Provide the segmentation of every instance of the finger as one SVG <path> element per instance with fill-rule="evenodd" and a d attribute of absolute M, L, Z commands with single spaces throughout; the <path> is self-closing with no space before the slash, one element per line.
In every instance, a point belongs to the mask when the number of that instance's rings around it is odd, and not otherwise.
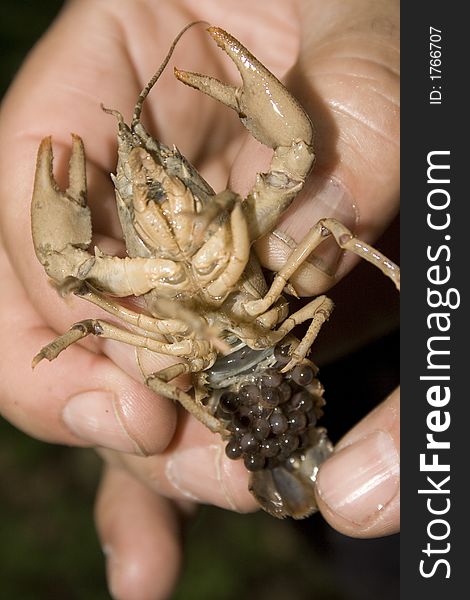
<path fill-rule="evenodd" d="M 106 452 L 102 454 L 109 463 L 126 469 L 155 492 L 168 498 L 212 505 L 240 512 L 248 512 L 260 508 L 248 490 L 249 475 L 242 462 L 228 459 L 225 453 L 225 443 L 218 435 L 214 434 L 186 413 L 180 411 L 176 433 L 171 444 L 164 453 L 142 459 L 140 457 Z"/>
<path fill-rule="evenodd" d="M 0 379 L 2 383 L 2 393 L 0 397 L 0 411 L 9 420 L 30 435 L 46 441 L 85 446 L 99 446 L 142 455 L 161 451 L 167 446 L 174 432 L 176 415 L 173 404 L 168 400 L 158 398 L 145 386 L 119 368 L 111 360 L 76 345 L 68 349 L 60 358 L 50 363 L 43 363 L 31 370 L 31 360 L 41 347 L 55 337 L 54 332 L 45 326 L 32 306 L 2 252 L 0 260 L 0 275 L 4 284 L 0 300 L 0 329 L 2 333 L 2 360 L 0 364 Z"/>
<path fill-rule="evenodd" d="M 112 596 L 123 600 L 164 599 L 169 598 L 176 581 L 181 566 L 180 522 L 174 506 L 167 500 L 154 493 L 123 470 L 107 467 L 100 486 L 95 509 L 95 518 L 98 532 L 106 559 L 108 585 Z"/>
<path fill-rule="evenodd" d="M 332 457 L 325 462 L 320 468 L 317 480 L 317 497 L 320 509 L 327 521 L 338 531 L 354 537 L 376 537 L 399 532 L 399 511 L 400 507 L 399 488 L 399 390 L 397 389 L 379 406 L 356 426 L 339 442 Z"/>
<path fill-rule="evenodd" d="M 316 132 L 314 143 L 317 164 L 302 193 L 297 197 L 280 221 L 276 232 L 256 243 L 264 266 L 274 271 L 280 269 L 295 246 L 321 217 L 335 217 L 366 241 L 371 241 L 381 233 L 397 212 L 399 179 L 399 74 L 398 4 L 391 2 L 372 2 L 365 0 L 353 4 L 337 0 L 328 4 L 328 10 L 314 2 L 303 2 L 303 27 L 301 53 L 297 64 L 288 77 L 288 86 L 312 118 Z M 349 270 L 356 259 L 350 255 L 340 261 L 342 254 L 333 241 L 328 240 L 321 245 L 292 279 L 295 288 L 303 295 L 319 294 Z M 253 182 L 247 180 L 247 174 L 266 171 L 271 157 L 250 140 L 242 153 L 232 176 L 233 187 L 244 195 Z M 312 28 L 310 23 L 317 23 L 319 14 L 325 15 L 325 21 Z"/>

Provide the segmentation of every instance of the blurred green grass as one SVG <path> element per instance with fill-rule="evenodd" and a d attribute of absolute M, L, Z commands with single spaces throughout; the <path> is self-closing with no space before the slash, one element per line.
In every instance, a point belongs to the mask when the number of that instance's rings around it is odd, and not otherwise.
<path fill-rule="evenodd" d="M 25 600 L 57 598 L 84 599 L 106 599 L 104 575 L 100 559 L 101 552 L 92 524 L 93 491 L 96 485 L 100 467 L 98 458 L 93 452 L 62 448 L 44 444 L 29 438 L 16 430 L 1 418 L 0 421 L 0 597 Z"/>
<path fill-rule="evenodd" d="M 93 526 L 92 516 L 94 492 L 99 478 L 100 462 L 93 451 L 58 447 L 36 441 L 19 432 L 0 418 L 0 598 L 28 600 L 56 599 L 99 600 L 108 598 L 104 576 L 103 558 Z M 343 596 L 336 592 L 332 571 L 328 567 L 327 557 L 312 549 L 303 535 L 287 521 L 277 521 L 264 514 L 238 515 L 206 506 L 187 529 L 184 573 L 173 598 L 177 600 L 231 600 L 236 598 L 281 600 L 317 598 L 325 600 L 340 600 Z"/>
<path fill-rule="evenodd" d="M 239 515 L 204 506 L 186 532 L 184 572 L 172 600 L 234 600 L 239 598 L 265 600 L 360 600 L 379 597 L 388 600 L 398 597 L 397 539 L 381 540 L 350 540 L 335 533 L 317 516 L 302 522 L 278 521 L 265 514 Z M 94 529 L 92 515 L 94 496 L 100 473 L 100 461 L 92 451 L 51 446 L 31 439 L 0 418 L 0 599 L 27 600 L 100 600 L 109 598 L 106 588 L 103 557 Z M 63 3 L 58 0 L 2 0 L 0 10 L 0 93 L 4 93 L 29 49 L 47 27 Z M 334 439 L 359 417 L 356 409 L 335 433 Z M 364 364 L 364 357 L 358 357 L 356 366 L 352 363 L 349 379 L 354 379 L 359 365 Z M 390 370 L 390 356 L 382 351 L 383 362 Z M 332 365 L 330 386 L 337 381 Z M 327 369 L 321 372 L 325 384 L 329 374 Z M 379 399 L 385 391 L 381 388 L 376 394 Z M 373 348 L 372 355 L 376 359 L 380 354 Z"/>

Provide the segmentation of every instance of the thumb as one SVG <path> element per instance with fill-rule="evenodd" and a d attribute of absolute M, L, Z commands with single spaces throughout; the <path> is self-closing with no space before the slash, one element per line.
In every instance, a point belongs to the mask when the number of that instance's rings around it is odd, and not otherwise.
<path fill-rule="evenodd" d="M 355 537 L 377 537 L 399 532 L 399 511 L 400 507 L 399 490 L 399 389 L 396 389 L 388 398 L 357 425 L 339 442 L 332 457 L 325 462 L 320 469 L 317 479 L 317 498 L 320 510 L 330 525 L 342 533 Z"/>

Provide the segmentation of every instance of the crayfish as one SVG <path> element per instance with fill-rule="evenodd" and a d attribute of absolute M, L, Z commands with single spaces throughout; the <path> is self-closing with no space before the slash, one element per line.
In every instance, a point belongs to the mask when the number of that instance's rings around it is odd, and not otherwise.
<path fill-rule="evenodd" d="M 128 255 L 123 258 L 103 254 L 98 248 L 91 252 L 92 226 L 87 200 L 84 143 L 73 134 L 68 189 L 61 192 L 52 175 L 52 139 L 44 139 L 39 148 L 32 203 L 32 234 L 37 257 L 59 290 L 88 300 L 120 320 L 122 327 L 102 319 L 83 320 L 41 350 L 32 363 L 55 359 L 65 348 L 91 334 L 104 337 L 177 358 L 175 364 L 145 376 L 145 382 L 154 392 L 177 401 L 209 429 L 225 438 L 228 458 L 242 458 L 251 475 L 250 489 L 264 510 L 278 517 L 304 518 L 316 510 L 314 484 L 319 465 L 333 450 L 325 430 L 317 425 L 324 402 L 316 367 L 307 357 L 320 328 L 330 316 L 334 304 L 323 294 L 292 313 L 283 294 L 293 290 L 288 280 L 322 242 L 332 236 L 342 249 L 348 250 L 373 263 L 398 286 L 399 268 L 376 250 L 354 237 L 340 222 L 327 218 L 320 220 L 294 250 L 269 287 L 251 244 L 274 229 L 281 215 L 302 188 L 314 162 L 313 127 L 304 109 L 279 81 L 237 39 L 218 27 L 209 27 L 208 34 L 235 64 L 243 82 L 238 88 L 205 75 L 174 69 L 177 79 L 219 101 L 237 112 L 242 123 L 258 141 L 274 150 L 269 172 L 258 174 L 254 186 L 244 199 L 229 190 L 217 194 L 178 150 L 158 142 L 145 130 L 140 118 L 144 101 L 167 63 L 179 35 L 160 69 L 140 94 L 129 126 L 117 110 L 104 109 L 118 119 L 118 159 L 114 182 L 117 208 Z M 193 388 L 188 393 L 171 382 L 181 374 L 192 374 Z M 143 310 L 132 310 L 117 299 L 131 296 L 143 299 Z M 308 322 L 305 334 L 300 341 L 291 333 L 295 326 Z"/>

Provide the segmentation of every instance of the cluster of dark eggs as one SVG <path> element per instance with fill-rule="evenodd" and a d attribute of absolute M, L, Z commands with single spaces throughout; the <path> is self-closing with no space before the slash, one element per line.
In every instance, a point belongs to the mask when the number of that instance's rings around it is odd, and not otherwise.
<path fill-rule="evenodd" d="M 321 414 L 321 385 L 315 377 L 314 369 L 309 364 L 300 364 L 287 373 L 281 373 L 280 369 L 290 361 L 288 346 L 280 346 L 275 349 L 276 363 L 273 368 L 265 369 L 260 375 L 241 385 L 237 392 L 225 391 L 220 397 L 216 415 L 227 422 L 227 429 L 231 434 L 225 450 L 228 457 L 232 459 L 243 458 L 246 468 L 251 471 L 274 468 L 297 451 L 309 447 L 310 443 L 309 431 L 316 426 L 317 419 Z"/>

